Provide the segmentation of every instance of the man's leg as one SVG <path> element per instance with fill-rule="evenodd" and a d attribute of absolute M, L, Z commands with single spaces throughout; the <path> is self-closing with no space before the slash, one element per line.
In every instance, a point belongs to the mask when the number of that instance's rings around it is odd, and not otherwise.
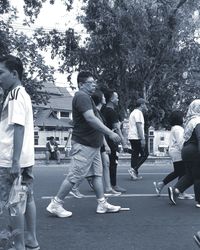
<path fill-rule="evenodd" d="M 143 147 L 142 149 L 141 142 L 140 140 L 137 146 L 137 151 L 139 151 L 137 163 L 136 167 L 134 168 L 138 174 L 138 170 L 141 166 L 146 160 L 148 157 L 148 148 L 147 143 L 144 149 Z M 140 154 L 140 158 L 139 156 Z"/>
<path fill-rule="evenodd" d="M 56 155 L 57 163 L 60 164 L 60 160 L 61 156 L 59 155 L 61 155 L 59 149 L 57 152 L 56 150 Z"/>
<path fill-rule="evenodd" d="M 50 156 L 50 152 L 48 151 L 46 151 L 46 164 L 49 164 Z"/>
<path fill-rule="evenodd" d="M 110 164 L 109 168 L 110 174 L 110 178 L 111 184 L 112 186 L 116 186 L 116 175 L 117 163 L 117 159 L 116 150 L 115 150 L 111 148 L 111 154 L 109 156 Z"/>
<path fill-rule="evenodd" d="M 109 191 L 112 190 L 110 178 L 109 163 L 109 157 L 107 153 L 105 152 L 101 152 L 102 161 L 103 169 L 103 174 L 105 187 L 105 191 Z"/>
<path fill-rule="evenodd" d="M 131 169 L 132 167 L 135 171 L 136 170 L 138 162 L 138 161 L 140 150 L 139 143 L 141 142 L 138 140 L 130 140 L 132 150 L 131 159 Z"/>
<path fill-rule="evenodd" d="M 96 212 L 100 214 L 105 213 L 113 212 L 117 212 L 122 208 L 119 206 L 115 206 L 108 203 L 104 196 L 104 191 L 102 179 L 102 161 L 100 153 L 100 151 L 98 152 L 96 152 L 96 154 L 93 160 L 93 162 L 90 169 L 88 173 L 89 176 L 93 176 L 93 181 L 94 189 L 97 199 L 98 204 Z"/>
<path fill-rule="evenodd" d="M 27 246 L 34 247 L 38 246 L 38 243 L 36 235 L 36 208 L 34 198 L 32 197 L 33 198 L 29 201 L 27 203 L 25 215 L 26 226 L 27 232 L 25 239 L 25 243 Z"/>
<path fill-rule="evenodd" d="M 16 230 L 20 233 L 17 233 L 14 239 L 14 245 L 16 250 L 25 250 L 24 233 L 24 215 L 22 214 L 20 214 L 16 216 L 11 216 L 9 217 L 10 221 L 10 224 L 12 232 Z"/>
<path fill-rule="evenodd" d="M 72 146 L 72 159 L 71 163 L 72 163 L 70 170 L 67 176 L 63 182 L 62 183 L 56 195 L 46 209 L 47 209 L 47 211 L 58 216 L 59 217 L 68 217 L 72 215 L 73 214 L 69 211 L 65 210 L 63 207 L 65 197 L 67 196 L 74 185 L 78 186 L 81 182 L 86 176 L 90 168 L 96 153 L 96 149 L 77 143 L 74 142 Z"/>
<path fill-rule="evenodd" d="M 97 199 L 101 199 L 104 198 L 104 190 L 103 186 L 102 177 L 100 176 L 94 176 L 93 179 L 93 183 L 94 189 Z"/>

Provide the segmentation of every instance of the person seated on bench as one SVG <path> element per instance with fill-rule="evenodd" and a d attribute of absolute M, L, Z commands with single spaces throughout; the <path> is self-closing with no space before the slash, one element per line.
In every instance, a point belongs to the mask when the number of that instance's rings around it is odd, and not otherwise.
<path fill-rule="evenodd" d="M 57 160 L 57 163 L 60 164 L 60 152 L 58 148 L 58 144 L 53 136 L 52 135 L 49 139 L 49 140 L 46 145 L 46 164 L 49 164 L 49 160 Z"/>

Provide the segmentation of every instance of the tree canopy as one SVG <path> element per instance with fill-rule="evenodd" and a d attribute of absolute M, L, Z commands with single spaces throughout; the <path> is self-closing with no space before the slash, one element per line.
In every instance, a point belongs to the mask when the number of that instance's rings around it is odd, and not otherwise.
<path fill-rule="evenodd" d="M 83 46 L 80 42 L 82 35 L 76 33 L 72 27 L 62 33 L 55 29 L 48 32 L 41 28 L 36 30 L 31 37 L 15 30 L 12 25 L 16 17 L 16 10 L 11 7 L 8 0 L 0 0 L 0 14 L 9 15 L 9 19 L 0 19 L 0 54 L 15 53 L 21 57 L 27 69 L 25 77 L 25 83 L 32 97 L 35 102 L 46 102 L 48 97 L 38 93 L 43 81 L 53 81 L 54 68 L 48 66 L 41 55 L 41 51 L 51 51 L 51 57 L 59 59 L 60 63 L 60 72 L 68 75 L 68 80 L 72 88 L 71 76 L 74 70 L 90 69 L 97 78 L 100 85 L 106 85 L 116 90 L 120 97 L 120 108 L 122 115 L 127 115 L 127 109 L 132 110 L 135 100 L 139 97 L 145 97 L 150 102 L 148 116 L 149 123 L 155 127 L 167 125 L 169 116 L 172 110 L 178 108 L 184 110 L 192 99 L 199 98 L 200 88 L 198 82 L 200 78 L 198 70 L 200 46 L 198 39 L 198 34 L 200 23 L 199 15 L 200 7 L 197 1 L 179 0 L 84 0 L 84 15 L 76 18 L 85 26 L 88 35 Z M 43 5 L 48 0 L 24 0 L 24 11 L 27 18 L 23 24 L 28 25 L 36 19 Z M 74 0 L 62 1 L 67 11 L 71 10 Z M 50 0 L 50 4 L 54 4 L 54 0 Z"/>

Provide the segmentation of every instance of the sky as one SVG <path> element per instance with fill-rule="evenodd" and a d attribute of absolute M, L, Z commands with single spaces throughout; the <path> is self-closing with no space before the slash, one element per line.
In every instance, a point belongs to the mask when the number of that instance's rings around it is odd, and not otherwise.
<path fill-rule="evenodd" d="M 47 30 L 53 29 L 55 28 L 59 30 L 64 32 L 68 27 L 74 28 L 76 32 L 80 34 L 83 38 L 87 36 L 86 32 L 83 26 L 76 21 L 76 16 L 84 13 L 81 9 L 82 4 L 82 0 L 74 0 L 73 8 L 69 13 L 66 9 L 63 3 L 62 4 L 63 0 L 55 0 L 54 5 L 49 4 L 49 1 L 43 4 L 43 8 L 42 8 L 38 17 L 35 21 L 34 25 L 29 28 L 22 25 L 25 16 L 23 12 L 23 6 L 24 0 L 11 0 L 11 4 L 17 8 L 18 12 L 18 18 L 13 26 L 20 31 L 24 31 L 27 35 L 35 28 L 42 27 Z M 56 85 L 65 86 L 67 76 L 59 73 L 54 74 L 56 81 Z M 55 60 L 51 60 L 50 53 L 45 53 L 44 56 L 47 62 L 54 67 L 58 67 L 58 61 L 54 59 Z M 75 87 L 77 87 L 76 82 L 76 74 L 74 74 L 72 78 Z M 70 91 L 71 93 L 71 88 Z"/>

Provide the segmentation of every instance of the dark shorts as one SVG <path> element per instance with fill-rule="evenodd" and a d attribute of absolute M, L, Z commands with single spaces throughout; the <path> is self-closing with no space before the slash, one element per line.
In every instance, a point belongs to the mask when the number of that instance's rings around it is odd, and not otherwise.
<path fill-rule="evenodd" d="M 10 172 L 10 168 L 0 167 L 0 212 L 6 203 L 7 203 L 9 196 L 10 191 L 13 183 L 13 179 L 11 177 Z M 33 190 L 33 180 L 34 178 L 32 168 L 33 168 L 32 166 L 30 167 L 22 168 L 21 170 L 22 180 L 22 184 L 27 186 L 28 187 L 27 196 L 28 197 L 27 202 L 31 201 L 32 200 Z"/>
<path fill-rule="evenodd" d="M 50 155 L 50 160 L 57 160 L 57 152 L 56 151 L 52 152 L 49 151 Z"/>

